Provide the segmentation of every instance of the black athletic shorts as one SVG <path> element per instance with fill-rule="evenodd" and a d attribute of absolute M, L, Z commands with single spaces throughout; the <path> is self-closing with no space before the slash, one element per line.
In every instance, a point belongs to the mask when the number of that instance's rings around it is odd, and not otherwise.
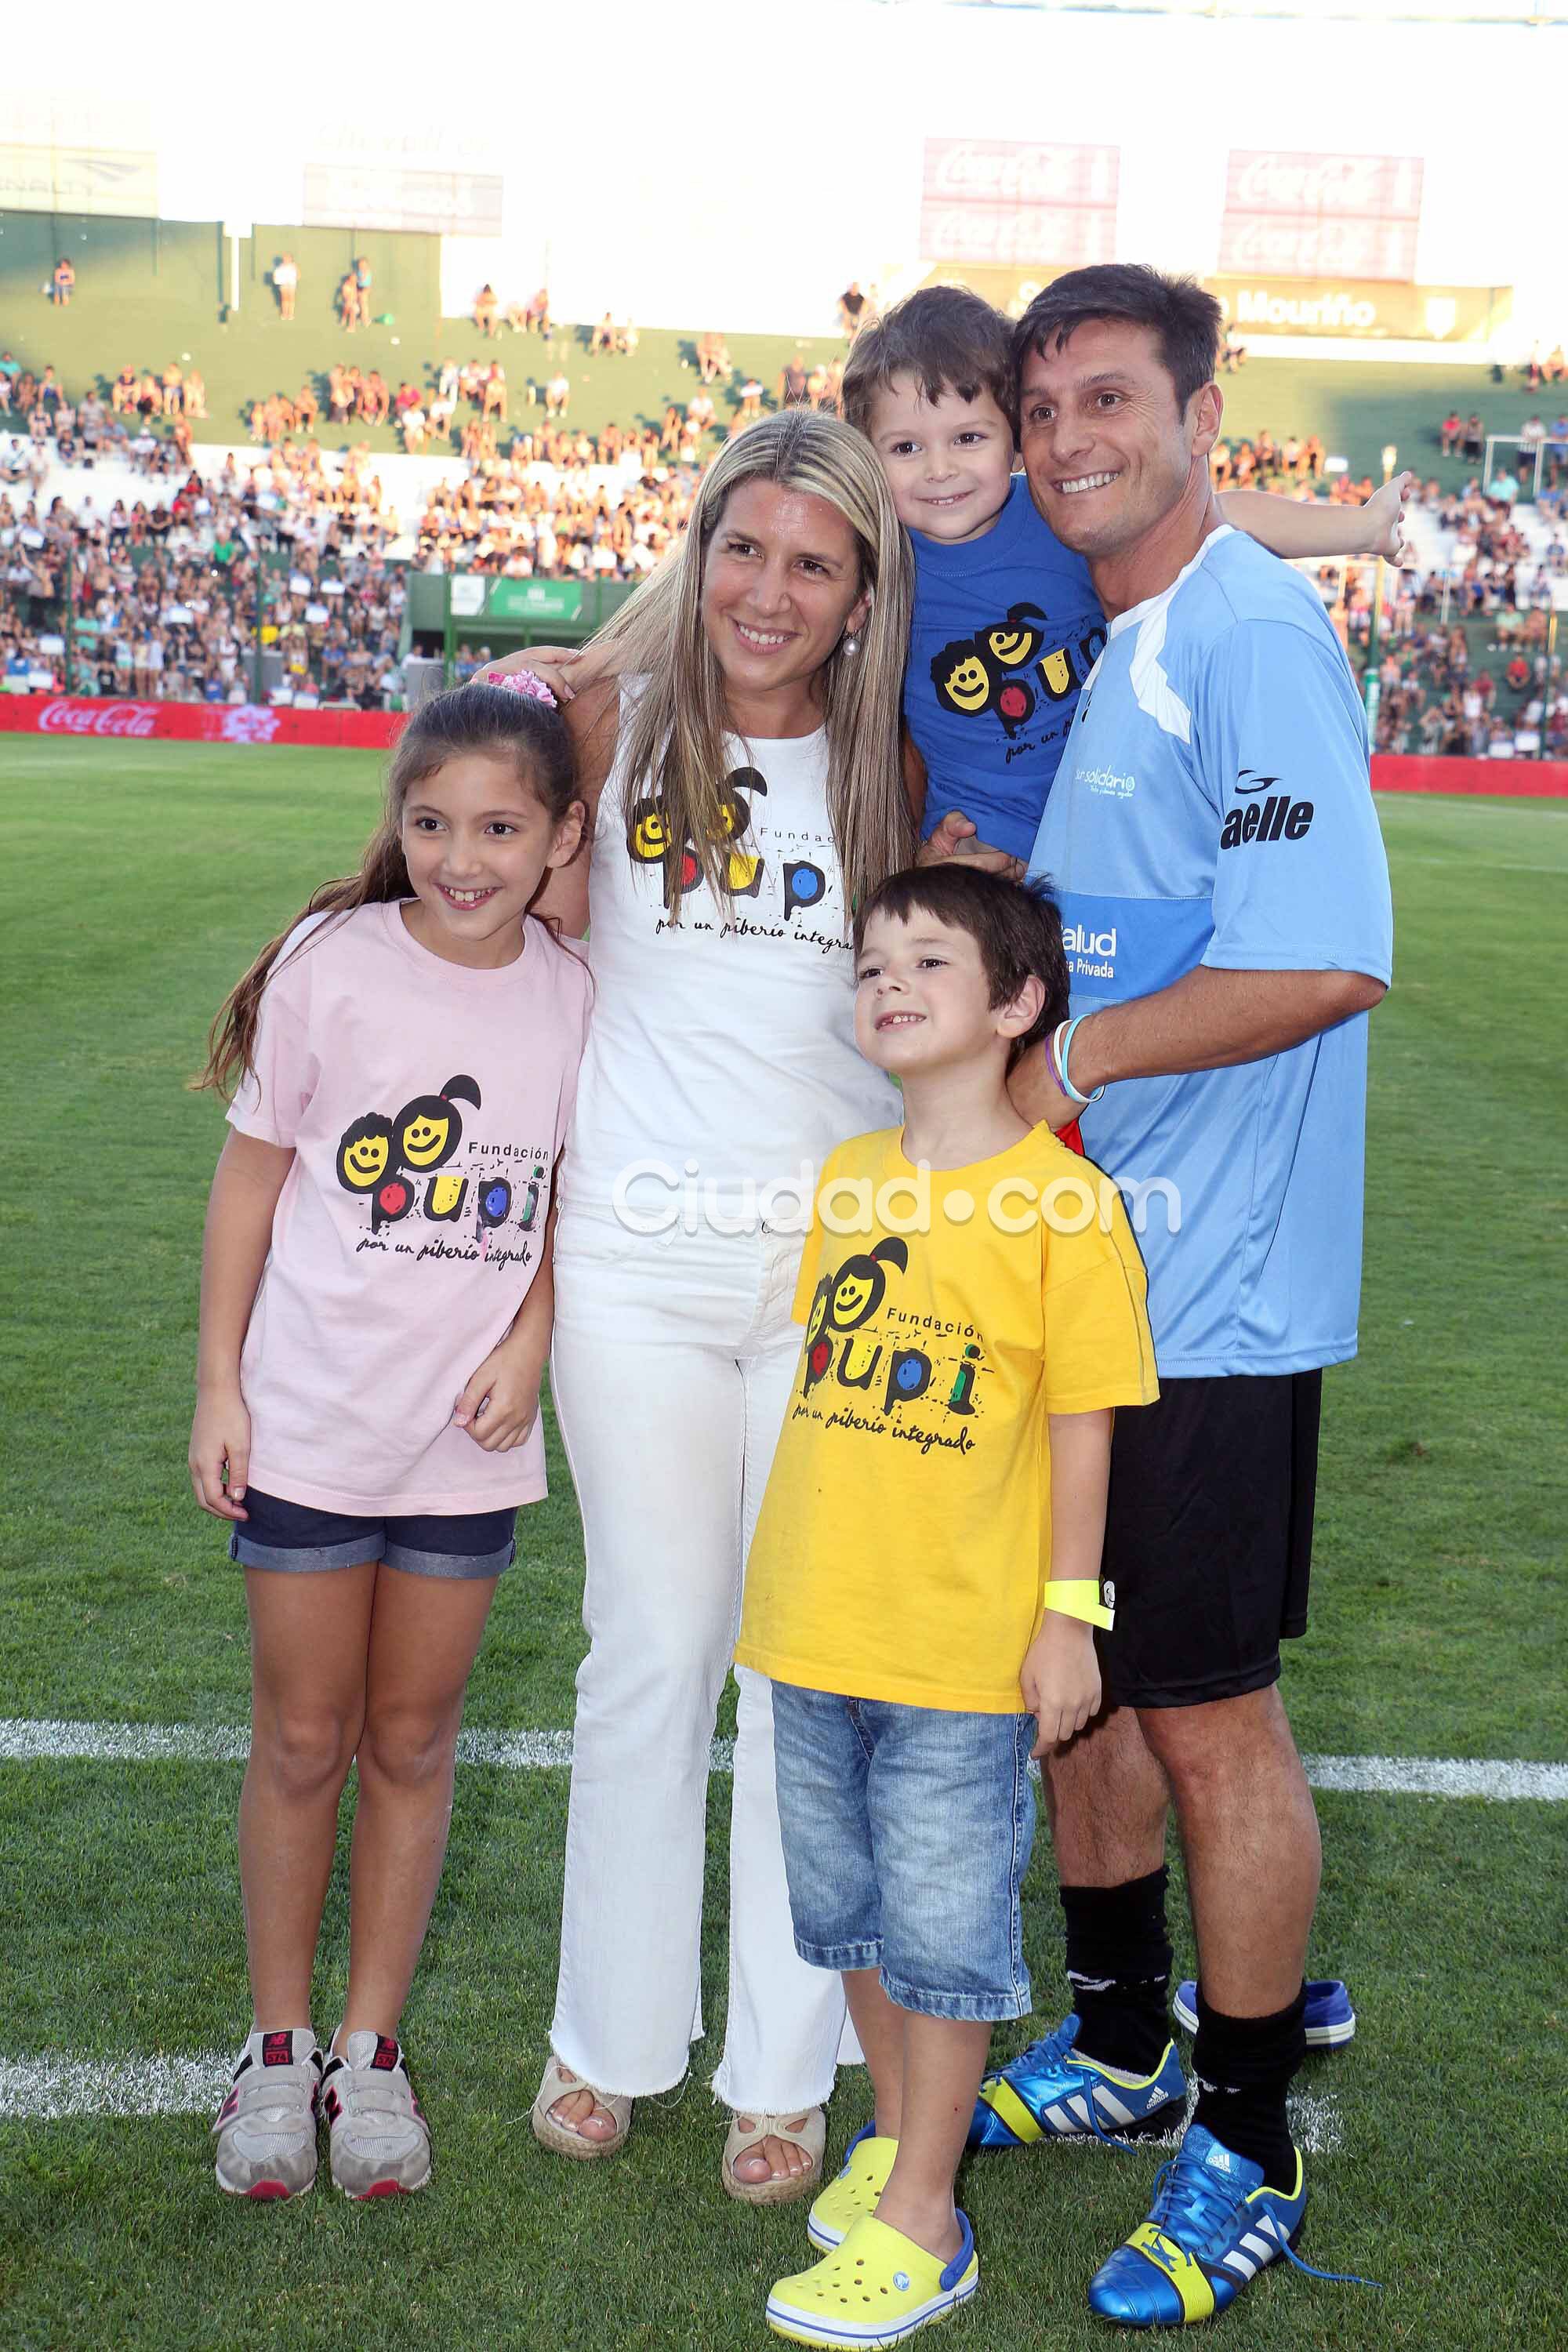
<path fill-rule="evenodd" d="M 1279 1679 L 1279 1640 L 1300 1636 L 1306 1629 L 1322 1373 L 1313 1370 L 1284 1376 L 1179 1379 L 1163 1383 L 1158 1402 L 1117 1413 L 1112 1445 L 1103 1574 L 1114 1590 L 1115 1628 L 1097 1636 L 1107 1696 L 1111 1703 L 1151 1707 L 1196 1705 L 1244 1695 Z"/>

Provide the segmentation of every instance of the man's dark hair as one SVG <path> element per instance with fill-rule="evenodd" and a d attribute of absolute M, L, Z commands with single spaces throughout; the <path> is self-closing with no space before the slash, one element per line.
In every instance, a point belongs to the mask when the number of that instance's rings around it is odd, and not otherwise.
<path fill-rule="evenodd" d="M 1012 338 L 1012 358 L 1016 383 L 1028 355 L 1055 356 L 1079 326 L 1094 320 L 1119 320 L 1153 329 L 1162 362 L 1173 381 L 1179 411 L 1184 412 L 1194 394 L 1214 378 L 1223 320 L 1222 305 L 1190 277 L 1169 277 L 1144 264 L 1109 264 L 1082 268 L 1064 274 L 1035 298 L 1016 325 Z"/>
<path fill-rule="evenodd" d="M 933 403 L 950 392 L 967 403 L 987 392 L 1016 430 L 1016 374 L 1006 317 L 970 289 L 958 286 L 936 286 L 917 290 L 858 332 L 846 364 L 840 395 L 842 415 L 858 430 L 868 435 L 872 401 L 899 376 L 912 377 L 924 399 Z"/>
<path fill-rule="evenodd" d="M 1028 1031 L 1012 1042 L 1008 1066 L 1068 1015 L 1069 982 L 1058 908 L 1043 883 L 1018 884 L 981 870 L 959 856 L 895 873 L 870 892 L 857 909 L 853 929 L 854 953 L 859 959 L 869 918 L 881 913 L 906 924 L 921 913 L 972 937 L 978 946 L 993 1009 L 1012 1002 L 1030 975 L 1039 977 L 1046 993 L 1041 1012 Z"/>

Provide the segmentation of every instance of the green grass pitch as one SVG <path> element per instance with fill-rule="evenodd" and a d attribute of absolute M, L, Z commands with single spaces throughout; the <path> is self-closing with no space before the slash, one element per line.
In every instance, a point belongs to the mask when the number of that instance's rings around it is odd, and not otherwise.
<path fill-rule="evenodd" d="M 238 1725 L 247 1702 L 243 1596 L 216 1528 L 191 1505 L 184 1469 L 203 1199 L 220 1130 L 212 1099 L 184 1092 L 211 1010 L 246 960 L 328 873 L 351 866 L 376 802 L 368 757 L 0 739 L 6 912 L 1 973 L 6 1496 L 0 1570 L 0 1716 Z M 1302 1748 L 1321 1752 L 1557 1759 L 1568 1752 L 1560 1535 L 1550 1465 L 1563 1458 L 1560 1264 L 1568 1226 L 1558 995 L 1568 803 L 1384 798 L 1401 928 L 1396 989 L 1374 1020 L 1363 1357 L 1329 1379 L 1312 1636 L 1289 1656 L 1286 1686 Z M 356 2209 L 325 2192 L 282 2210 L 236 2205 L 214 2189 L 205 2116 L 0 2122 L 0 2342 L 7 2352 L 353 2346 L 732 2347 L 762 2344 L 764 2288 L 804 2256 L 801 2209 L 755 2215 L 720 2194 L 710 2042 L 682 2100 L 644 2105 L 626 2156 L 606 2167 L 561 2165 L 527 2133 L 552 1992 L 566 1777 L 471 1768 L 460 1775 L 449 1864 L 405 2031 L 437 2137 L 437 2185 L 420 2199 Z M 1385 2282 L 1379 2294 L 1270 2272 L 1220 2326 L 1232 2345 L 1358 2352 L 1561 2344 L 1564 2118 L 1563 1813 L 1549 1804 L 1322 1795 L 1327 1872 L 1312 1964 L 1351 1980 L 1363 2027 L 1351 2051 L 1310 2061 L 1303 2087 L 1331 2105 L 1340 2145 L 1314 2159 L 1306 2257 Z M 0 1764 L 0 2059 L 226 2049 L 247 2021 L 233 1830 L 237 1767 L 62 1762 Z M 972 2166 L 963 2184 L 985 2265 L 981 2297 L 943 2340 L 997 2352 L 1104 2341 L 1081 2301 L 1089 2269 L 1144 2211 L 1154 2156 L 1050 2149 Z M 556 1452 L 554 1496 L 531 1516 L 469 1691 L 471 1726 L 569 1726 L 581 1562 L 572 1494 Z M 1028 1891 L 1027 1937 L 1042 2014 L 1061 2001 L 1051 1860 L 1043 1837 Z M 709 2016 L 722 2015 L 724 1801 L 715 1782 L 707 1951 Z M 334 2022 L 347 1954 L 341 1876 L 319 1964 L 318 2026 Z M 861 2116 L 863 2085 L 847 2078 L 833 2108 L 831 2148 Z"/>

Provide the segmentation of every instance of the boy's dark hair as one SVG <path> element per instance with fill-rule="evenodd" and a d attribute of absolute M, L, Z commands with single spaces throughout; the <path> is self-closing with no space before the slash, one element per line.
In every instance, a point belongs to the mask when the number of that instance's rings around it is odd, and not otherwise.
<path fill-rule="evenodd" d="M 913 378 L 924 400 L 934 402 L 949 392 L 968 403 L 987 392 L 1016 432 L 1016 373 L 1008 320 L 978 295 L 961 286 L 936 286 L 917 290 L 858 332 L 845 367 L 840 397 L 842 415 L 858 430 L 868 435 L 872 401 L 900 375 Z"/>
<path fill-rule="evenodd" d="M 919 912 L 973 937 L 979 949 L 993 1009 L 1012 1002 L 1031 974 L 1041 979 L 1046 999 L 1035 1024 L 1011 1044 L 1008 1067 L 1068 1015 L 1069 982 L 1059 911 L 1045 883 L 1018 884 L 981 870 L 960 856 L 894 873 L 867 896 L 857 910 L 853 929 L 854 953 L 858 961 L 868 919 L 877 913 L 908 924 Z"/>
<path fill-rule="evenodd" d="M 1058 278 L 1034 299 L 1013 331 L 1012 354 L 1016 381 L 1028 355 L 1052 356 L 1060 352 L 1077 327 L 1093 320 L 1120 320 L 1152 328 L 1156 333 L 1161 361 L 1173 381 L 1179 411 L 1184 412 L 1194 394 L 1214 378 L 1224 314 L 1220 303 L 1192 278 L 1167 276 L 1144 264 L 1109 264 L 1079 268 Z"/>

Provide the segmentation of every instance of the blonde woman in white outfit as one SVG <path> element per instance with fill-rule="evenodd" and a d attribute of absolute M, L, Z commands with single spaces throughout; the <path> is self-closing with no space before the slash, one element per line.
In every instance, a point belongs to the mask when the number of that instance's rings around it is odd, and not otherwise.
<path fill-rule="evenodd" d="M 678 2084 L 700 2023 L 699 1967 L 709 1748 L 737 1627 L 742 1568 L 799 1349 L 790 1308 L 812 1171 L 836 1141 L 897 1118 L 896 1097 L 853 1047 L 849 900 L 915 856 L 918 833 L 900 778 L 898 711 L 910 599 L 907 547 L 869 445 L 838 421 L 793 410 L 759 423 L 723 451 L 701 484 L 681 551 L 621 616 L 616 656 L 629 684 L 595 686 L 570 705 L 593 843 L 543 908 L 588 941 L 597 989 L 555 1239 L 554 1399 L 584 1521 L 588 1654 L 579 1674 L 557 2006 L 533 2128 L 552 2150 L 582 2158 L 611 2155 L 627 2137 L 633 2100 Z M 748 2202 L 778 2203 L 812 2192 L 821 2175 L 824 2115 L 846 2026 L 837 1979 L 805 1967 L 794 1949 L 775 1808 L 770 1685 L 742 1671 L 732 1797 L 729 2014 L 715 2095 L 734 2111 L 722 2182 Z"/>

